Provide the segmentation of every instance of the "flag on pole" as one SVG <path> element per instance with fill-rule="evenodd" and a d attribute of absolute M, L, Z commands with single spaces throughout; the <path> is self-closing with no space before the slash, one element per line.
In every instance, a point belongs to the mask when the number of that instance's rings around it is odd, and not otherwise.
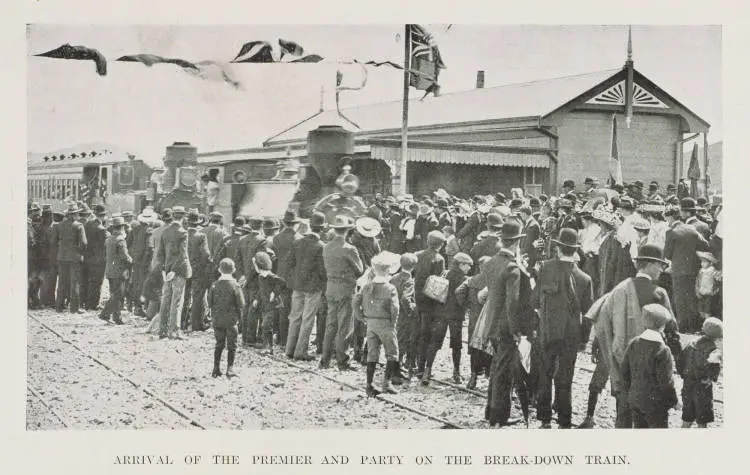
<path fill-rule="evenodd" d="M 438 89 L 438 78 L 440 69 L 445 69 L 445 65 L 442 60 L 439 50 L 432 35 L 420 25 L 412 24 L 409 29 L 410 33 L 409 37 L 411 54 L 410 63 L 410 70 L 418 72 L 419 74 L 412 73 L 410 77 L 410 86 L 420 90 L 437 93 Z"/>
<path fill-rule="evenodd" d="M 691 180 L 691 196 L 696 197 L 698 196 L 698 183 L 701 177 L 701 173 L 700 168 L 698 157 L 698 144 L 694 143 L 689 166 L 687 173 L 687 177 Z"/>
<path fill-rule="evenodd" d="M 613 114 L 612 121 L 611 150 L 609 161 L 609 167 L 610 183 L 611 185 L 623 183 L 622 170 L 618 147 L 617 136 L 617 123 L 616 116 Z"/>

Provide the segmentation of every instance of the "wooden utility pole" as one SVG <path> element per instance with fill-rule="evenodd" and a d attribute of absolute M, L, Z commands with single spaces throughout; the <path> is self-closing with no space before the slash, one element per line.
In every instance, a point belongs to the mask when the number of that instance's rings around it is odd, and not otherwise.
<path fill-rule="evenodd" d="M 403 99 L 402 106 L 401 154 L 401 159 L 398 173 L 399 177 L 399 185 L 398 194 L 403 195 L 407 193 L 407 171 L 408 149 L 408 113 L 409 105 L 410 69 L 411 44 L 410 25 L 406 23 L 404 37 L 405 42 L 404 53 Z"/>

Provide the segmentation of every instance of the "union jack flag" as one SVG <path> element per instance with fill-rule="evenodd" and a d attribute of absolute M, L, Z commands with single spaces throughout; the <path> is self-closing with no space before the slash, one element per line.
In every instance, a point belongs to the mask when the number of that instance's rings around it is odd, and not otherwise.
<path fill-rule="evenodd" d="M 436 92 L 438 88 L 438 77 L 440 69 L 445 69 L 445 65 L 442 59 L 438 48 L 432 35 L 420 25 L 413 24 L 409 25 L 411 58 L 410 59 L 411 66 L 410 85 L 419 90 L 424 90 L 428 92 Z"/>

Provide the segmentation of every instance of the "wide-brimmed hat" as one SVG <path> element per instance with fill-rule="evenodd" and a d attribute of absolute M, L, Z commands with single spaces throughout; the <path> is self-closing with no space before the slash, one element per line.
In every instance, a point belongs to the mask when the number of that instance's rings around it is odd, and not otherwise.
<path fill-rule="evenodd" d="M 418 214 L 420 210 L 420 205 L 415 202 L 409 202 L 406 207 L 406 211 L 411 214 Z"/>
<path fill-rule="evenodd" d="M 501 228 L 502 238 L 504 240 L 517 240 L 527 235 L 521 232 L 521 226 L 519 222 L 515 220 L 508 220 L 504 222 Z"/>
<path fill-rule="evenodd" d="M 382 229 L 381 225 L 379 221 L 370 217 L 361 217 L 356 220 L 355 225 L 357 232 L 364 237 L 368 237 L 372 238 L 378 236 Z"/>
<path fill-rule="evenodd" d="M 340 230 L 345 229 L 351 229 L 354 225 L 350 217 L 345 215 L 336 215 L 334 218 L 333 223 L 330 224 L 330 228 Z"/>
<path fill-rule="evenodd" d="M 638 254 L 635 258 L 636 261 L 652 261 L 661 263 L 664 265 L 668 265 L 668 263 L 663 257 L 663 250 L 660 246 L 652 244 L 645 244 L 638 249 Z"/>
<path fill-rule="evenodd" d="M 400 269 L 401 265 L 401 255 L 397 254 L 387 251 L 383 251 L 378 254 L 371 259 L 371 263 L 373 267 L 380 267 L 384 269 L 387 268 L 388 274 L 394 274 Z"/>
<path fill-rule="evenodd" d="M 712 264 L 716 264 L 719 260 L 710 252 L 701 251 L 697 251 L 696 253 L 699 259 L 704 260 L 706 260 L 712 263 Z"/>
<path fill-rule="evenodd" d="M 299 223 L 299 219 L 296 213 L 292 211 L 286 211 L 282 220 L 284 224 L 294 224 Z"/>
<path fill-rule="evenodd" d="M 201 216 L 198 210 L 198 209 L 193 208 L 188 210 L 187 217 L 188 222 L 193 223 L 199 223 L 201 220 Z"/>
<path fill-rule="evenodd" d="M 223 215 L 221 212 L 215 211 L 213 211 L 209 213 L 209 219 L 214 219 L 218 218 L 219 219 L 223 219 Z"/>
<path fill-rule="evenodd" d="M 503 224 L 503 219 L 501 215 L 496 213 L 489 213 L 487 216 L 487 227 L 491 229 L 499 230 Z"/>
<path fill-rule="evenodd" d="M 76 203 L 69 203 L 65 211 L 65 213 L 69 215 L 72 214 L 78 214 L 80 211 Z"/>
<path fill-rule="evenodd" d="M 551 241 L 559 245 L 570 248 L 579 248 L 577 232 L 573 229 L 569 228 L 562 228 L 559 233 L 557 239 L 551 239 Z"/>
<path fill-rule="evenodd" d="M 186 213 L 185 207 L 177 205 L 179 206 L 174 206 L 172 209 L 172 214 L 175 215 L 179 214 L 183 215 L 187 214 Z"/>
<path fill-rule="evenodd" d="M 119 226 L 123 226 L 125 223 L 124 219 L 121 215 L 119 216 L 113 216 L 110 221 L 110 226 L 114 227 Z"/>
<path fill-rule="evenodd" d="M 635 230 L 642 231 L 649 231 L 651 227 L 651 225 L 649 221 L 645 219 L 638 219 L 633 221 L 632 226 Z"/>

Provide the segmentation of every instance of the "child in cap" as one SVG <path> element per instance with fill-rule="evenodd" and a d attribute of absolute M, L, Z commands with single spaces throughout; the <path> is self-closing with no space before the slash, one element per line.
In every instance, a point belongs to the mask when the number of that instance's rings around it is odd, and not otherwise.
<path fill-rule="evenodd" d="M 374 373 L 379 359 L 381 344 L 384 348 L 387 362 L 381 391 L 393 394 L 397 393 L 391 380 L 398 370 L 398 347 L 396 334 L 397 322 L 400 311 L 399 297 L 396 288 L 389 281 L 389 264 L 380 253 L 372 258 L 372 266 L 375 276 L 371 281 L 366 283 L 360 292 L 354 295 L 353 302 L 354 317 L 360 319 L 365 318 L 367 329 L 366 337 L 367 343 L 367 385 L 366 390 L 368 396 L 373 396 L 379 393 L 373 386 Z"/>
<path fill-rule="evenodd" d="M 696 279 L 696 293 L 698 300 L 698 307 L 700 315 L 703 319 L 710 318 L 712 299 L 718 292 L 721 284 L 721 272 L 716 269 L 717 260 L 713 254 L 709 252 L 698 251 L 697 253 L 701 266 Z"/>
<path fill-rule="evenodd" d="M 721 370 L 721 350 L 719 346 L 723 336 L 723 326 L 721 320 L 709 316 L 703 323 L 702 330 L 702 336 L 688 344 L 683 351 L 677 365 L 677 370 L 683 379 L 682 398 L 683 407 L 682 412 L 682 428 L 690 428 L 695 421 L 699 428 L 706 428 L 707 424 L 714 421 L 713 400 L 713 382 L 717 381 Z"/>
<path fill-rule="evenodd" d="M 399 368 L 402 362 L 406 365 L 409 380 L 413 375 L 417 350 L 416 343 L 416 337 L 418 320 L 415 312 L 416 306 L 414 292 L 414 279 L 412 274 L 417 261 L 416 255 L 412 253 L 405 253 L 400 258 L 400 271 L 390 279 L 390 283 L 396 288 L 400 305 L 400 311 L 397 328 L 397 336 L 399 352 Z"/>
<path fill-rule="evenodd" d="M 661 304 L 650 304 L 643 307 L 643 321 L 646 329 L 638 336 L 632 339 L 626 349 L 622 365 L 622 371 L 625 389 L 632 414 L 633 428 L 668 428 L 668 410 L 678 405 L 673 376 L 674 361 L 670 350 L 667 346 L 662 335 L 666 325 L 672 318 L 670 312 Z"/>
<path fill-rule="evenodd" d="M 238 325 L 245 303 L 242 289 L 233 275 L 235 271 L 235 262 L 229 258 L 225 258 L 220 261 L 219 266 L 220 277 L 211 286 L 208 292 L 208 304 L 211 313 L 216 342 L 214 354 L 214 364 L 212 377 L 221 376 L 220 365 L 222 353 L 225 347 L 228 349 L 226 377 L 230 378 L 237 375 L 233 370 L 238 334 Z"/>
<path fill-rule="evenodd" d="M 286 285 L 286 281 L 272 272 L 272 260 L 268 253 L 260 251 L 256 253 L 253 259 L 254 266 L 258 275 L 258 292 L 255 299 L 252 303 L 252 308 L 262 316 L 261 324 L 262 344 L 273 355 L 273 335 L 275 322 L 278 317 L 278 310 L 281 300 L 281 294 Z"/>
<path fill-rule="evenodd" d="M 450 346 L 452 350 L 453 372 L 453 381 L 457 384 L 461 384 L 460 366 L 462 343 L 462 328 L 466 310 L 456 297 L 456 290 L 466 280 L 466 276 L 473 266 L 473 261 L 469 255 L 464 253 L 459 253 L 454 256 L 453 262 L 445 277 L 448 281 L 448 293 L 445 303 L 437 303 L 435 310 L 435 320 L 432 332 L 432 339 L 427 353 L 426 366 L 422 379 L 422 385 L 429 385 L 431 369 L 438 350 L 442 347 L 446 334 L 450 328 Z"/>

